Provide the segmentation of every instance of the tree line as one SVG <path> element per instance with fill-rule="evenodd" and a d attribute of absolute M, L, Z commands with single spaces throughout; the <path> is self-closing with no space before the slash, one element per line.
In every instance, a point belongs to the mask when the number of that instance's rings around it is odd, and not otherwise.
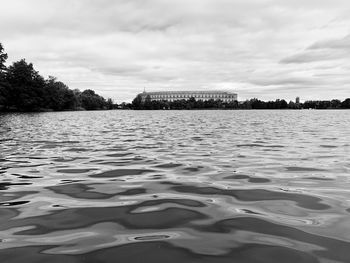
<path fill-rule="evenodd" d="M 112 109 L 116 106 L 110 98 L 106 100 L 101 96 L 89 89 L 82 91 L 76 89 L 72 90 L 62 82 L 51 76 L 46 79 L 39 74 L 34 68 L 32 63 L 28 63 L 24 58 L 7 67 L 5 65 L 8 56 L 0 42 L 0 111 L 45 111 L 50 110 L 54 111 L 73 110 L 89 110 Z"/>
<path fill-rule="evenodd" d="M 322 101 L 306 101 L 303 103 L 297 103 L 292 101 L 288 102 L 282 98 L 282 100 L 278 99 L 274 101 L 268 101 L 266 102 L 255 98 L 241 102 L 236 101 L 226 102 L 219 100 L 197 100 L 194 98 L 171 101 L 161 101 L 151 100 L 150 96 L 148 96 L 143 100 L 141 95 L 139 94 L 133 101 L 129 107 L 136 110 L 149 110 L 172 109 L 176 110 L 191 109 L 350 109 L 350 97 L 341 102 L 340 100 Z"/>
<path fill-rule="evenodd" d="M 350 98 L 348 98 L 343 101 L 337 99 L 329 100 L 309 100 L 302 103 L 298 103 L 291 101 L 288 103 L 284 100 L 278 100 L 265 102 L 257 99 L 251 99 L 239 104 L 239 108 L 244 109 L 350 109 Z"/>

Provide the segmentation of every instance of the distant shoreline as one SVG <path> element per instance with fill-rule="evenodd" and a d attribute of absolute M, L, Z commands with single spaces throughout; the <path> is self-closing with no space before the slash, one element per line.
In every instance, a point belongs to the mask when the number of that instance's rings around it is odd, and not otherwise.
<path fill-rule="evenodd" d="M 300 103 L 298 97 L 295 102 L 291 101 L 288 102 L 283 99 L 277 99 L 273 101 L 264 101 L 254 98 L 249 100 L 241 101 L 236 100 L 227 102 L 219 99 L 215 100 L 214 99 L 206 100 L 197 100 L 194 98 L 171 101 L 165 100 L 160 101 L 158 100 L 151 100 L 148 95 L 145 99 L 139 94 L 133 101 L 129 107 L 136 110 L 160 110 L 175 109 L 179 110 L 202 109 L 213 109 L 236 110 L 246 110 L 255 109 L 259 110 L 266 109 L 272 110 L 283 109 L 291 109 L 295 110 L 306 109 L 350 109 L 350 98 L 348 98 L 343 101 L 336 99 L 319 101 L 321 100 L 307 101 Z"/>
<path fill-rule="evenodd" d="M 342 110 L 340 111 L 346 110 L 350 110 L 350 109 L 346 108 L 339 108 L 317 109 L 229 109 L 219 108 L 197 109 L 170 109 L 150 110 L 144 109 L 142 110 L 128 109 L 124 108 L 126 109 L 107 109 L 85 110 L 67 110 L 57 111 L 51 110 L 29 111 L 1 111 L 0 109 L 0 115 L 5 114 L 11 114 L 15 113 L 18 114 L 39 113 L 48 113 L 77 112 L 88 112 L 109 111 L 138 111 L 142 112 L 142 111 L 146 112 L 155 111 L 314 111 L 312 110 L 321 111 L 328 111 Z"/>

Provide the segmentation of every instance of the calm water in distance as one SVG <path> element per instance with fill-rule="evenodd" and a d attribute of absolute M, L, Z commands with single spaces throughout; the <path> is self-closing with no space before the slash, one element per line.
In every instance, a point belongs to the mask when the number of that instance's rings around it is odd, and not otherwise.
<path fill-rule="evenodd" d="M 144 262 L 247 262 L 251 263 L 350 262 L 350 111 L 287 111 L 114 111 L 7 114 L 0 115 L 0 262 L 20 263 L 27 262 Z"/>

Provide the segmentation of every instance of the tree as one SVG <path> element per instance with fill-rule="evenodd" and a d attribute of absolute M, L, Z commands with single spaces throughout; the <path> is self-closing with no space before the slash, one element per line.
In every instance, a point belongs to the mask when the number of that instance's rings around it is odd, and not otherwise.
<path fill-rule="evenodd" d="M 145 99 L 144 108 L 144 109 L 149 110 L 153 109 L 152 108 L 152 103 L 150 95 L 147 95 Z"/>
<path fill-rule="evenodd" d="M 1 43 L 0 44 L 0 74 L 3 74 L 3 71 L 7 70 L 6 69 L 5 63 L 8 57 L 7 53 L 4 52 L 4 49 Z"/>
<path fill-rule="evenodd" d="M 7 86 L 8 86 L 5 79 L 5 74 L 6 68 L 5 63 L 8 57 L 6 53 L 4 53 L 4 49 L 1 43 L 0 44 L 0 108 L 2 108 L 2 106 L 6 106 L 8 94 L 7 90 Z"/>
<path fill-rule="evenodd" d="M 288 108 L 288 103 L 283 99 L 281 100 L 280 101 L 280 109 L 284 109 Z"/>
<path fill-rule="evenodd" d="M 37 110 L 45 106 L 43 100 L 45 83 L 44 78 L 40 76 L 38 72 L 34 70 L 32 63 L 27 63 L 23 58 L 21 61 L 15 62 L 9 67 L 7 71 L 6 78 L 10 86 L 8 91 L 9 95 L 8 100 L 8 106 L 13 107 L 19 110 L 30 111 Z"/>
<path fill-rule="evenodd" d="M 8 94 L 7 91 L 6 87 L 8 86 L 8 83 L 6 83 L 5 74 L 7 67 L 6 69 L 5 63 L 8 57 L 6 53 L 4 53 L 4 49 L 1 43 L 0 44 L 0 106 L 5 105 L 6 103 Z"/>
<path fill-rule="evenodd" d="M 141 110 L 143 105 L 142 104 L 142 98 L 140 94 L 138 94 L 134 99 L 132 102 L 133 109 L 137 110 Z"/>
<path fill-rule="evenodd" d="M 337 99 L 333 99 L 333 101 L 332 99 L 330 103 L 331 107 L 332 108 L 340 108 L 341 106 L 341 101 Z"/>
<path fill-rule="evenodd" d="M 94 110 L 105 109 L 106 107 L 106 102 L 104 98 L 98 95 L 92 90 L 89 89 L 84 91 L 80 94 L 80 97 L 81 105 L 84 109 L 89 110 Z"/>
<path fill-rule="evenodd" d="M 106 104 L 107 109 L 111 110 L 112 109 L 114 108 L 114 104 L 112 99 L 110 98 L 108 98 Z"/>
<path fill-rule="evenodd" d="M 344 108 L 350 109 L 350 98 L 348 98 L 344 100 L 341 105 L 343 109 Z"/>
<path fill-rule="evenodd" d="M 298 108 L 298 104 L 294 103 L 293 101 L 289 101 L 288 106 L 289 109 L 297 109 Z"/>
<path fill-rule="evenodd" d="M 50 76 L 48 80 L 46 80 L 45 84 L 45 88 L 44 99 L 46 107 L 47 108 L 57 111 L 68 110 L 72 110 L 77 108 L 77 98 L 72 90 L 69 89 L 63 82 L 57 81 L 55 77 Z"/>
<path fill-rule="evenodd" d="M 0 111 L 3 108 L 7 108 L 8 96 L 9 96 L 8 91 L 8 87 L 5 86 L 0 83 Z"/>

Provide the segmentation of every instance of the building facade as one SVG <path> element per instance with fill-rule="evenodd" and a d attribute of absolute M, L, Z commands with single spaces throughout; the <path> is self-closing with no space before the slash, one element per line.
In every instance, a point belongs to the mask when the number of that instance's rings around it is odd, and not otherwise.
<path fill-rule="evenodd" d="M 196 100 L 200 100 L 204 101 L 211 100 L 220 100 L 224 102 L 228 102 L 237 101 L 237 94 L 235 93 L 223 91 L 167 91 L 163 92 L 144 92 L 139 94 L 144 102 L 148 96 L 149 96 L 152 102 L 153 100 L 158 101 L 165 101 L 186 100 L 190 100 L 188 99 L 193 98 Z"/>

